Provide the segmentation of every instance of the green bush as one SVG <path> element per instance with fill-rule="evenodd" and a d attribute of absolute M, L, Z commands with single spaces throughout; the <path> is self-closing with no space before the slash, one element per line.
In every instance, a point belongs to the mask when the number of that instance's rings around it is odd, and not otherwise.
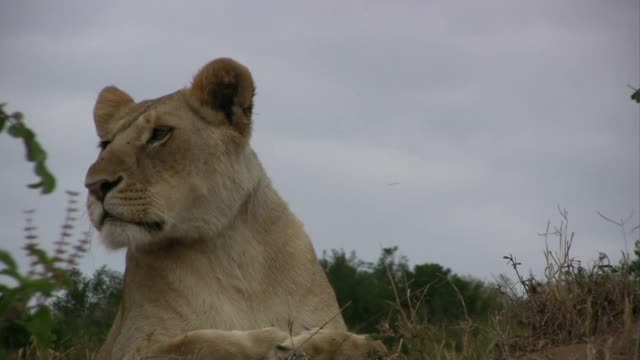
<path fill-rule="evenodd" d="M 497 288 L 479 280 L 454 274 L 451 270 L 433 263 L 421 264 L 410 267 L 406 258 L 397 256 L 397 247 L 385 248 L 376 263 L 369 263 L 358 259 L 353 251 L 349 256 L 344 251 L 332 250 L 330 254 L 324 253 L 321 263 L 335 291 L 340 306 L 344 306 L 343 315 L 349 328 L 366 333 L 373 333 L 379 330 L 380 324 L 397 322 L 403 311 L 413 312 L 414 316 L 435 326 L 456 324 L 468 317 L 474 320 L 486 321 L 492 312 L 499 309 L 502 303 L 500 293 Z"/>
<path fill-rule="evenodd" d="M 56 338 L 55 345 L 56 350 L 63 351 L 73 348 L 82 353 L 87 351 L 92 352 L 98 349 L 107 334 L 116 315 L 122 294 L 123 276 L 119 273 L 104 266 L 94 272 L 91 278 L 85 276 L 79 271 L 75 269 L 70 272 L 68 285 L 64 292 L 54 299 L 51 304 L 51 310 L 53 315 L 54 325 L 52 331 Z"/>

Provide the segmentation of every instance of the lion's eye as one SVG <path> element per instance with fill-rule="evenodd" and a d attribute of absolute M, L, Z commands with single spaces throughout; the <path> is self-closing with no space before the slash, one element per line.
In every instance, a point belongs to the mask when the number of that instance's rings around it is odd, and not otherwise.
<path fill-rule="evenodd" d="M 166 140 L 173 130 L 172 128 L 168 127 L 158 127 L 154 128 L 148 141 L 149 144 L 158 143 L 164 140 Z"/>
<path fill-rule="evenodd" d="M 112 142 L 108 140 L 104 140 L 99 142 L 98 146 L 102 152 L 103 151 L 108 147 L 108 145 Z"/>

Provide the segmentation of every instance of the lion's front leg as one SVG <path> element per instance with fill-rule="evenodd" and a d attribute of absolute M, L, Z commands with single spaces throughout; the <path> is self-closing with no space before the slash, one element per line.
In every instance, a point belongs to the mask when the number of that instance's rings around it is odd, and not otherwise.
<path fill-rule="evenodd" d="M 275 345 L 284 341 L 287 337 L 286 333 L 276 328 L 267 328 L 259 330 L 243 331 L 201 330 L 193 331 L 155 346 L 150 350 L 146 352 L 142 359 L 148 360 L 207 359 L 252 360 L 263 360 L 274 349 Z"/>
<path fill-rule="evenodd" d="M 283 360 L 300 359 L 323 360 L 358 360 L 383 359 L 387 351 L 381 342 L 371 340 L 364 336 L 342 331 L 326 330 L 312 330 L 304 332 L 291 338 L 286 332 L 276 328 L 266 328 L 261 330 L 245 331 L 199 330 L 189 332 L 184 335 L 162 343 L 145 352 L 144 360 L 213 359 L 246 360 Z"/>

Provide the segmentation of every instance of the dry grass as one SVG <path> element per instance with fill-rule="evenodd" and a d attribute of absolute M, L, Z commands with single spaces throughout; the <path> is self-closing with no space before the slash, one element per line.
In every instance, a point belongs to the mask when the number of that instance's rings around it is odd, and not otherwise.
<path fill-rule="evenodd" d="M 629 256 L 624 256 L 621 265 L 612 266 L 606 254 L 601 254 L 595 263 L 585 266 L 571 255 L 574 234 L 568 231 L 568 218 L 566 210 L 560 210 L 560 224 L 552 227 L 549 223 L 544 233 L 546 266 L 543 279 L 537 279 L 532 275 L 525 277 L 520 272 L 520 263 L 511 255 L 505 257 L 514 270 L 516 281 L 511 281 L 506 277 L 502 277 L 500 283 L 506 303 L 504 309 L 496 312 L 488 323 L 476 324 L 468 317 L 448 329 L 433 326 L 419 317 L 420 297 L 408 308 L 400 306 L 402 297 L 397 290 L 397 284 L 393 284 L 396 297 L 395 310 L 400 313 L 396 324 L 383 324 L 380 335 L 387 337 L 395 353 L 394 358 L 403 360 L 428 359 L 640 359 L 640 278 L 629 270 Z M 557 249 L 551 251 L 549 243 L 557 243 Z M 411 300 L 411 294 L 402 294 Z M 457 332 L 451 333 L 451 328 L 457 328 Z"/>
<path fill-rule="evenodd" d="M 598 340 L 611 335 L 624 339 L 624 343 L 633 345 L 633 325 L 640 313 L 640 279 L 625 266 L 626 256 L 621 266 L 612 266 L 606 254 L 601 254 L 596 262 L 588 266 L 584 266 L 571 255 L 574 234 L 568 231 L 568 219 L 566 210 L 560 210 L 561 220 L 559 225 L 552 228 L 550 224 L 542 235 L 546 241 L 544 254 L 546 262 L 545 277 L 541 282 L 532 276 L 523 277 L 518 270 L 519 264 L 513 256 L 506 257 L 512 266 L 517 277 L 517 282 L 504 287 L 509 303 L 504 312 L 500 314 L 495 324 L 498 355 L 505 357 L 511 357 L 540 350 L 554 345 L 567 344 L 588 343 L 595 347 L 607 347 Z M 549 239 L 555 240 L 559 247 L 555 250 L 549 250 Z"/>

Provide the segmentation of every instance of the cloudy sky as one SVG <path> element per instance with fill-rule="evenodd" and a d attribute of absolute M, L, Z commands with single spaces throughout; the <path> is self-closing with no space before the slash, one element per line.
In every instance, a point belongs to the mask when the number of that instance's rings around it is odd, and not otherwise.
<path fill-rule="evenodd" d="M 85 171 L 98 154 L 91 114 L 96 95 L 104 85 L 116 84 L 138 100 L 158 97 L 186 86 L 200 67 L 216 57 L 230 56 L 248 65 L 258 86 L 253 144 L 278 189 L 305 224 L 318 251 L 335 248 L 354 250 L 365 260 L 375 260 L 382 247 L 397 245 L 413 263 L 437 262 L 458 272 L 487 279 L 509 270 L 501 256 L 512 253 L 536 273 L 542 272 L 544 240 L 538 236 L 549 220 L 558 222 L 557 204 L 569 210 L 570 227 L 576 232 L 575 255 L 588 262 L 602 250 L 617 259 L 625 244 L 617 227 L 597 217 L 596 209 L 616 220 L 636 210 L 628 230 L 637 224 L 640 198 L 640 106 L 630 101 L 628 84 L 640 86 L 640 6 L 638 0 L 440 1 L 196 1 L 192 2 L 70 1 L 19 1 L 4 2 L 0 16 L 0 101 L 9 103 L 8 110 L 22 110 L 50 155 L 49 165 L 60 181 L 55 194 L 46 197 L 24 187 L 35 179 L 20 142 L 0 134 L 0 207 L 1 247 L 17 252 L 22 243 L 23 210 L 34 208 L 43 242 L 54 241 L 64 214 L 66 189 L 82 191 Z M 122 271 L 124 253 L 106 251 L 96 235 L 81 268 L 88 273 L 105 264 Z M 89 229 L 87 215 L 83 212 L 79 229 Z"/>

